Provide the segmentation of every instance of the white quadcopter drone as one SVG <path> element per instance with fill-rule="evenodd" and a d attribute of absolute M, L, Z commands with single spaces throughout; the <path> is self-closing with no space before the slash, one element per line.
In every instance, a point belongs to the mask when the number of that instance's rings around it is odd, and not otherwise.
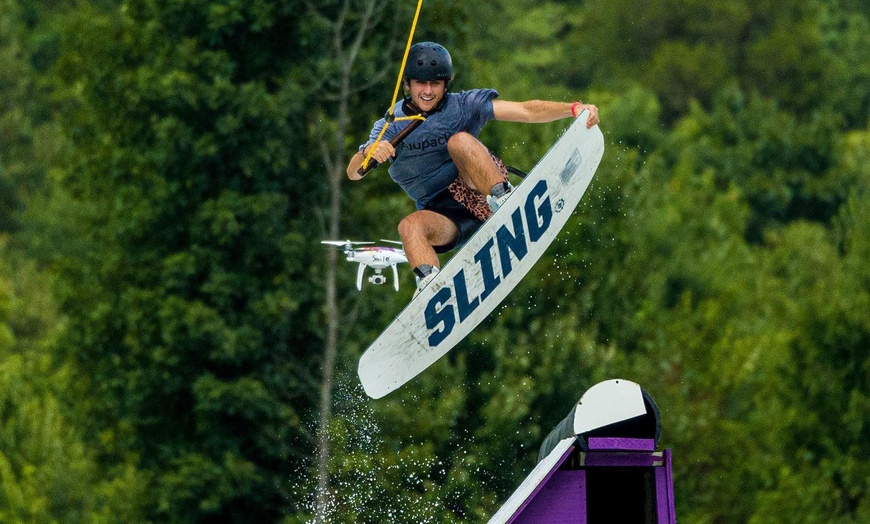
<path fill-rule="evenodd" d="M 395 290 L 399 291 L 399 279 L 396 264 L 407 263 L 407 258 L 403 249 L 379 246 L 372 246 L 373 242 L 324 240 L 320 243 L 341 248 L 346 256 L 347 261 L 355 262 L 359 264 L 356 281 L 357 289 L 361 290 L 363 276 L 367 267 L 373 268 L 375 273 L 367 278 L 370 283 L 377 285 L 386 284 L 386 277 L 383 273 L 384 268 L 391 267 L 393 273 Z M 380 241 L 402 245 L 401 242 L 385 240 Z"/>

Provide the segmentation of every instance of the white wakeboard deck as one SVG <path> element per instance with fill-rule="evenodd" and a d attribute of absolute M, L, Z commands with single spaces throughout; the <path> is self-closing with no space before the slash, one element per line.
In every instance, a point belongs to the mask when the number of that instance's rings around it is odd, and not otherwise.
<path fill-rule="evenodd" d="M 584 111 L 513 191 L 505 203 L 444 266 L 432 282 L 410 302 L 360 358 L 358 373 L 364 389 L 371 398 L 381 398 L 415 377 L 445 354 L 464 338 L 499 305 L 537 262 L 568 220 L 584 194 L 603 156 L 604 146 L 603 136 L 598 126 L 586 129 L 588 112 Z"/>

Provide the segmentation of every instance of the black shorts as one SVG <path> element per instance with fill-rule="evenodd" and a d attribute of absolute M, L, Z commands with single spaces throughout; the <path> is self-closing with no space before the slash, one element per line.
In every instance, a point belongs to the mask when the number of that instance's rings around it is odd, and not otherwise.
<path fill-rule="evenodd" d="M 459 231 L 459 233 L 454 241 L 448 244 L 440 246 L 433 246 L 436 253 L 445 253 L 461 246 L 465 244 L 481 226 L 484 221 L 478 218 L 462 204 L 455 200 L 449 189 L 444 189 L 433 198 L 423 209 L 435 212 L 449 219 L 455 224 Z"/>

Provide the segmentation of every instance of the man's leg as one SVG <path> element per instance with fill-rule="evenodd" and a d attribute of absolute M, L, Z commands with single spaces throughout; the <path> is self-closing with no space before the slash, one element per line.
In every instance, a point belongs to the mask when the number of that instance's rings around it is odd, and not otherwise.
<path fill-rule="evenodd" d="M 425 264 L 437 268 L 441 265 L 433 246 L 441 246 L 450 244 L 455 241 L 459 233 L 457 226 L 448 218 L 436 212 L 425 210 L 418 210 L 403 219 L 399 224 L 398 229 L 410 267 L 415 269 Z"/>
<path fill-rule="evenodd" d="M 504 183 L 503 175 L 495 164 L 489 151 L 477 138 L 467 132 L 459 132 L 448 139 L 448 151 L 452 159 L 457 166 L 461 177 L 469 186 L 484 195 L 490 195 L 493 187 Z"/>

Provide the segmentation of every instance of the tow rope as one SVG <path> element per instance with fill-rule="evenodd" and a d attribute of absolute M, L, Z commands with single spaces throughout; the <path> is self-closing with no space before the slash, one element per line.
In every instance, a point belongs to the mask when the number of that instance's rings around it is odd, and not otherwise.
<path fill-rule="evenodd" d="M 422 6 L 424 0 L 418 0 L 417 6 L 409 36 L 407 42 L 401 66 L 397 80 L 391 105 L 385 117 L 385 123 L 373 145 L 369 149 L 358 171 L 359 176 L 364 176 L 379 165 L 378 161 L 371 159 L 373 153 L 381 141 L 386 131 L 392 122 L 401 121 L 413 121 L 395 137 L 390 142 L 395 147 L 412 131 L 426 120 L 425 114 L 416 114 L 411 116 L 399 117 L 395 117 L 394 110 L 402 83 L 405 67 L 412 43 Z"/>

